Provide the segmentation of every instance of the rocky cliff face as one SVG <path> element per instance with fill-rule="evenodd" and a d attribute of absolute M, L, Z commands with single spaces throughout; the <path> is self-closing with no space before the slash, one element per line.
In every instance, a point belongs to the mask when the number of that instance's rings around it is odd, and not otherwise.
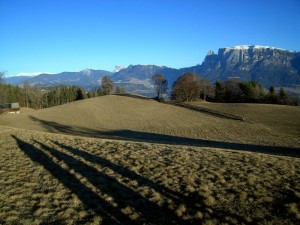
<path fill-rule="evenodd" d="M 234 46 L 236 47 L 224 48 L 220 48 L 217 55 L 210 50 L 203 63 L 200 65 L 194 68 L 194 71 L 199 73 L 203 76 L 213 81 L 220 80 L 226 80 L 232 78 L 232 77 L 247 81 L 252 80 L 258 81 L 267 87 L 272 86 L 292 86 L 300 83 L 300 73 L 299 68 L 300 56 L 300 52 L 292 52 L 282 49 L 264 46 Z"/>

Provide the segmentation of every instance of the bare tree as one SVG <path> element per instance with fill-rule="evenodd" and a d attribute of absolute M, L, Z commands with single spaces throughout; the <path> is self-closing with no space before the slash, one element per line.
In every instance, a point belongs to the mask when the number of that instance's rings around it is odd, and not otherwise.
<path fill-rule="evenodd" d="M 180 102 L 187 101 L 191 101 L 199 98 L 200 96 L 200 88 L 201 90 L 200 83 L 200 76 L 194 73 L 189 72 L 185 73 L 176 80 L 173 85 L 172 96 L 173 99 Z"/>
<path fill-rule="evenodd" d="M 4 80 L 3 80 L 5 73 L 4 72 L 0 72 L 0 84 L 4 83 Z"/>
<path fill-rule="evenodd" d="M 201 79 L 200 84 L 200 95 L 203 100 L 206 101 L 207 97 L 212 98 L 214 97 L 214 91 L 215 93 L 214 87 L 211 82 L 207 79 Z"/>
<path fill-rule="evenodd" d="M 162 94 L 165 94 L 168 88 L 168 83 L 166 79 L 165 80 L 164 75 L 160 74 L 157 74 L 153 75 L 151 79 L 152 79 L 152 83 L 154 84 L 154 88 L 155 88 L 157 94 L 156 98 L 159 100 L 161 99 Z"/>
<path fill-rule="evenodd" d="M 30 99 L 30 95 L 31 89 L 29 84 L 26 80 L 23 84 L 23 93 L 25 101 L 25 107 L 28 108 L 29 106 Z"/>
<path fill-rule="evenodd" d="M 117 86 L 115 92 L 115 94 L 125 94 L 126 92 L 125 88 Z"/>

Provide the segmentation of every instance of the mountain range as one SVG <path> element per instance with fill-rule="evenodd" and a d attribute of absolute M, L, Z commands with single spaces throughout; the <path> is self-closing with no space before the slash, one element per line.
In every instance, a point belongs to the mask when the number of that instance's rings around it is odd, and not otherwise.
<path fill-rule="evenodd" d="M 212 81 L 222 80 L 226 80 L 233 77 L 241 80 L 248 81 L 252 80 L 260 83 L 267 88 L 271 86 L 279 87 L 282 86 L 291 87 L 300 84 L 300 52 L 293 52 L 283 49 L 265 46 L 234 46 L 236 47 L 224 48 L 220 48 L 217 55 L 213 51 L 209 51 L 202 64 L 191 68 L 187 68 L 186 71 L 192 71 L 200 74 L 204 77 Z"/>
<path fill-rule="evenodd" d="M 147 65 L 131 65 L 126 68 L 120 66 L 113 72 L 102 70 L 97 70 L 87 69 L 77 72 L 64 72 L 56 74 L 42 74 L 33 77 L 23 76 L 5 78 L 5 82 L 14 85 L 21 85 L 25 80 L 31 85 L 46 87 L 60 85 L 76 85 L 88 90 L 98 87 L 101 83 L 101 78 L 106 75 L 110 76 L 117 86 L 120 86 L 131 92 L 149 95 L 154 92 L 151 82 L 151 78 L 154 74 L 159 73 L 163 74 L 168 81 L 170 87 L 183 72 L 196 72 L 202 77 L 214 82 L 218 80 L 227 80 L 233 78 L 237 78 L 244 81 L 254 80 L 260 83 L 267 88 L 271 86 L 280 87 L 299 87 L 300 83 L 300 52 L 294 52 L 283 49 L 266 46 L 248 45 L 237 46 L 224 48 L 220 48 L 217 54 L 210 50 L 202 63 L 191 67 L 176 69 L 163 66 Z"/>

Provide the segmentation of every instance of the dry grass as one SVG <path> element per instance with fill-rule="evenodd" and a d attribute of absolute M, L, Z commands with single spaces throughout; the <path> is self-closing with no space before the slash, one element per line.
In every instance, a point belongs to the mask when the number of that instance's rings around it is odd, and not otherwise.
<path fill-rule="evenodd" d="M 232 108 L 234 112 L 244 112 L 239 115 L 244 116 L 247 112 L 246 122 L 228 120 L 219 118 L 201 113 L 170 105 L 161 104 L 151 100 L 144 100 L 121 96 L 106 96 L 74 102 L 69 104 L 36 111 L 31 111 L 17 115 L 0 115 L 0 124 L 9 126 L 42 131 L 48 131 L 58 133 L 65 133 L 98 137 L 113 136 L 112 131 L 117 139 L 122 139 L 127 138 L 125 133 L 120 135 L 119 131 L 128 131 L 135 132 L 135 137 L 147 133 L 169 135 L 178 137 L 227 142 L 294 147 L 300 147 L 300 107 L 261 105 L 254 105 L 235 107 L 224 104 L 220 106 L 224 112 Z M 211 107 L 219 104 L 206 104 Z M 128 134 L 131 138 L 133 133 Z M 255 119 L 259 116 L 259 120 Z"/>
<path fill-rule="evenodd" d="M 206 108 L 220 111 L 236 115 L 241 116 L 245 119 L 247 123 L 251 123 L 259 126 L 263 126 L 270 129 L 275 130 L 279 132 L 291 135 L 300 136 L 300 107 L 298 106 L 271 105 L 269 104 L 258 104 L 236 103 L 214 103 L 204 102 L 199 101 L 197 102 L 192 102 L 189 104 L 195 105 L 199 105 Z"/>
<path fill-rule="evenodd" d="M 280 133 L 282 127 L 276 126 L 273 130 L 271 124 L 248 117 L 246 123 L 221 119 L 172 106 L 164 105 L 151 101 L 112 96 L 69 104 L 54 108 L 15 115 L 1 115 L 0 120 L 1 124 L 30 129 L 35 131 L 0 126 L 0 224 L 300 224 L 300 158 L 256 153 L 251 150 L 269 149 L 262 145 L 276 145 L 299 147 L 300 142 L 296 127 L 291 126 L 290 132 Z M 41 131 L 131 140 L 135 141 L 113 140 L 57 134 Z M 89 111 L 87 105 L 95 109 Z M 193 137 L 196 141 L 185 137 Z M 251 151 L 238 151 L 247 149 Z"/>
<path fill-rule="evenodd" d="M 234 152 L 209 148 L 142 143 L 67 136 L 1 127 L 0 174 L 0 224 L 39 224 L 48 223 L 71 224 L 118 224 L 191 224 L 201 223 L 206 224 L 247 224 L 251 223 L 266 224 L 299 224 L 300 181 L 300 158 L 276 156 L 245 152 Z"/>

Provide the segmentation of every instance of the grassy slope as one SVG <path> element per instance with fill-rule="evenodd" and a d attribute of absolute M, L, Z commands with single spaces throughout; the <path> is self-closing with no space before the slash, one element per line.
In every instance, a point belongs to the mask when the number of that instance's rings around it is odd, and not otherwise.
<path fill-rule="evenodd" d="M 10 126 L 43 131 L 49 131 L 74 134 L 103 137 L 117 136 L 117 138 L 127 138 L 131 136 L 135 139 L 148 134 L 158 134 L 197 139 L 200 140 L 215 140 L 223 142 L 232 142 L 256 144 L 300 147 L 299 130 L 299 107 L 289 108 L 285 106 L 278 106 L 280 113 L 287 114 L 286 109 L 292 109 L 291 117 L 287 121 L 283 121 L 275 116 L 274 123 L 284 123 L 290 130 L 281 125 L 278 129 L 273 129 L 273 124 L 263 122 L 263 120 L 256 121 L 256 118 L 247 118 L 246 122 L 235 121 L 217 118 L 212 116 L 195 112 L 174 106 L 161 104 L 151 100 L 144 100 L 127 97 L 115 96 L 107 96 L 75 102 L 65 105 L 37 111 L 25 113 L 18 115 L 4 115 L 0 116 L 0 124 Z M 275 111 L 267 105 L 266 110 L 262 108 L 258 108 L 262 116 L 261 118 L 268 119 L 272 117 L 265 113 L 265 111 L 274 115 Z M 255 115 L 257 112 L 253 110 L 249 113 Z M 238 113 L 242 110 L 238 108 Z M 153 138 L 159 138 L 158 135 Z"/>
<path fill-rule="evenodd" d="M 294 135 L 300 137 L 300 106 L 285 106 L 281 105 L 259 104 L 252 104 L 220 103 L 198 102 L 193 102 L 189 104 L 195 105 L 199 105 L 211 109 L 217 110 L 228 113 L 241 116 L 249 123 L 261 124 L 267 127 L 269 127 L 283 133 Z"/>

